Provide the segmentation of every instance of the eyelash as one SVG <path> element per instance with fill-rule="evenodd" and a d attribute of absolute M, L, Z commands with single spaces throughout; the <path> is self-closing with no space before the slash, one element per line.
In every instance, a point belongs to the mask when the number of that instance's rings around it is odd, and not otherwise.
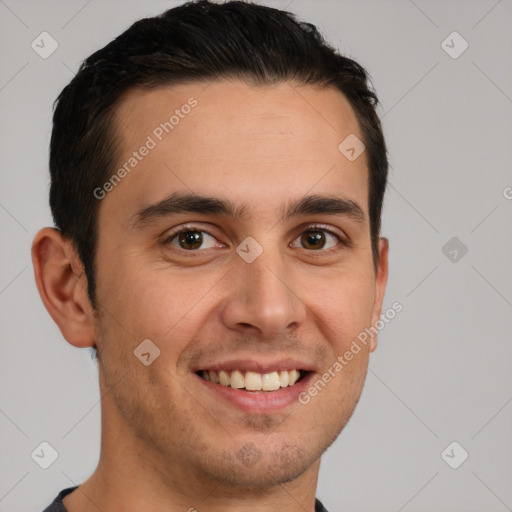
<path fill-rule="evenodd" d="M 303 234 L 312 231 L 319 231 L 327 233 L 335 237 L 341 246 L 345 247 L 349 247 L 350 245 L 349 241 L 343 239 L 336 233 L 324 225 L 311 225 L 302 231 L 301 231 L 294 241 Z M 172 245 L 171 243 L 178 235 L 189 232 L 198 232 L 205 233 L 215 239 L 217 238 L 208 232 L 208 231 L 197 226 L 192 226 L 186 225 L 177 231 L 172 233 L 164 239 L 164 244 Z M 191 253 L 201 254 L 209 249 L 188 250 L 173 246 L 176 250 Z M 336 250 L 336 247 L 326 249 L 310 250 L 302 248 L 312 253 L 324 253 Z"/>

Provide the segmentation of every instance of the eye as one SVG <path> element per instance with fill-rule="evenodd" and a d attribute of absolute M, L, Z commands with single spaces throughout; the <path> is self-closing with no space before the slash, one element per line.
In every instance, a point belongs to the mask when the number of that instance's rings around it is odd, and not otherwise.
<path fill-rule="evenodd" d="M 313 250 L 330 249 L 337 246 L 339 243 L 343 243 L 339 236 L 338 236 L 326 229 L 314 227 L 303 232 L 294 242 L 299 241 L 303 248 Z"/>
<path fill-rule="evenodd" d="M 166 243 L 187 251 L 194 251 L 200 249 L 209 249 L 218 246 L 216 239 L 205 231 L 196 229 L 184 229 L 174 234 L 167 238 Z M 202 245 L 206 243 L 206 247 Z"/>

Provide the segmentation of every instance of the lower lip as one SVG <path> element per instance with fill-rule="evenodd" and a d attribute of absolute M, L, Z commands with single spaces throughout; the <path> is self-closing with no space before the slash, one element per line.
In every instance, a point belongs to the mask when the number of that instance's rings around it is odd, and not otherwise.
<path fill-rule="evenodd" d="M 195 373 L 195 377 L 200 380 L 207 390 L 225 400 L 229 402 L 246 412 L 259 413 L 266 413 L 281 410 L 298 401 L 298 396 L 309 387 L 309 382 L 313 379 L 314 372 L 308 372 L 301 381 L 291 386 L 272 391 L 251 392 L 224 386 L 220 384 L 207 381 Z"/>

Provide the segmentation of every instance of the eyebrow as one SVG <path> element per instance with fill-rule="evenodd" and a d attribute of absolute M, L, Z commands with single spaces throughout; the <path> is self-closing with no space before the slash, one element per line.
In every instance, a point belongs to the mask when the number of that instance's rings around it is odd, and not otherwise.
<path fill-rule="evenodd" d="M 176 192 L 155 204 L 143 208 L 132 217 L 132 224 L 136 227 L 142 227 L 158 220 L 175 214 L 186 213 L 194 213 L 230 217 L 234 219 L 250 219 L 249 208 L 247 204 L 237 205 L 230 200 L 190 193 L 180 193 Z M 330 195 L 308 195 L 297 200 L 288 202 L 282 213 L 282 221 L 299 216 L 321 214 L 346 216 L 360 224 L 364 224 L 366 220 L 365 212 L 355 201 Z"/>

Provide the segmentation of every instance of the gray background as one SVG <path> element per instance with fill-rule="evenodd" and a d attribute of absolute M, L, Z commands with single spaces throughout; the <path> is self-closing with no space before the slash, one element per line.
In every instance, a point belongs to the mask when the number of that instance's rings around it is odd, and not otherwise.
<path fill-rule="evenodd" d="M 453 1 L 321 1 L 285 0 L 261 2 L 289 10 L 317 25 L 333 44 L 368 68 L 382 104 L 381 111 L 392 163 L 383 221 L 383 234 L 390 239 L 390 277 L 384 308 L 399 300 L 405 309 L 381 332 L 360 404 L 342 435 L 323 457 L 317 494 L 330 511 L 512 511 L 512 347 L 510 329 L 512 314 L 512 199 L 511 144 L 512 98 L 512 4 L 511 0 Z M 0 237 L 2 250 L 0 276 L 1 364 L 0 428 L 2 437 L 0 468 L 0 511 L 41 511 L 62 488 L 83 482 L 95 468 L 99 456 L 100 410 L 96 365 L 88 350 L 75 349 L 66 343 L 42 305 L 34 283 L 29 247 L 36 230 L 52 223 L 47 202 L 48 182 L 47 160 L 52 102 L 76 72 L 79 62 L 142 16 L 156 14 L 179 3 L 168 1 L 46 1 L 0 0 L 0 98 L 1 148 Z M 57 450 L 59 458 L 45 471 L 29 455 L 44 440 Z M 42 31 L 48 31 L 60 46 L 48 59 L 42 59 L 30 46 Z M 469 459 L 453 470 L 440 455 L 453 440 L 469 452 Z M 440 44 L 455 30 L 470 44 L 466 51 L 454 60 Z M 461 447 L 448 452 L 453 465 L 460 461 Z M 452 52 L 462 49 L 461 39 L 447 39 Z M 452 237 L 457 237 L 456 246 L 441 250 Z M 461 244 L 468 248 L 462 257 Z"/>

